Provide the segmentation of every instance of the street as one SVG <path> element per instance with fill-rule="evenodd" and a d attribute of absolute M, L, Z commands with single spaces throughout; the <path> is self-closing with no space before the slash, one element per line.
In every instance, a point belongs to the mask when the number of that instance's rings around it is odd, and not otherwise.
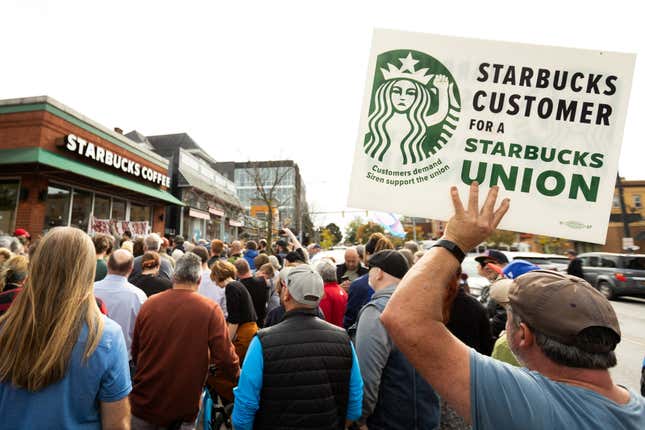
<path fill-rule="evenodd" d="M 617 314 L 619 320 L 622 333 L 622 337 L 621 341 L 617 347 L 617 357 L 618 363 L 616 367 L 610 370 L 615 383 L 629 387 L 640 393 L 640 379 L 642 363 L 645 356 L 645 299 L 628 297 L 623 297 L 611 302 Z"/>

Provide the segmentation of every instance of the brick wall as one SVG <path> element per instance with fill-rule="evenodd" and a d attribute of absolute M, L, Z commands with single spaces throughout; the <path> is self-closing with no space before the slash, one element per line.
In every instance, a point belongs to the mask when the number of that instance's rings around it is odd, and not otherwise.
<path fill-rule="evenodd" d="M 24 201 L 19 199 L 17 211 L 16 224 L 16 228 L 24 228 L 31 234 L 32 238 L 36 238 L 42 233 L 46 206 L 44 201 L 40 201 L 39 195 L 42 190 L 47 190 L 48 180 L 40 175 L 33 174 L 29 175 L 22 175 L 21 180 L 21 190 L 27 190 L 27 197 Z"/>

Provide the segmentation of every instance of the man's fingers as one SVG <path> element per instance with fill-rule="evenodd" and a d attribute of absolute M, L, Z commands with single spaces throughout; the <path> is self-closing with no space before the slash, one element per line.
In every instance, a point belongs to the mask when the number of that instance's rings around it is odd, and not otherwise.
<path fill-rule="evenodd" d="M 477 214 L 479 211 L 478 203 L 479 185 L 475 180 L 471 184 L 469 192 L 469 197 L 468 210 L 469 214 Z"/>
<path fill-rule="evenodd" d="M 492 226 L 494 228 L 498 227 L 497 226 L 508 210 L 510 206 L 510 199 L 506 198 L 501 202 L 501 203 L 499 208 L 497 209 L 493 215 Z"/>
<path fill-rule="evenodd" d="M 488 218 L 492 216 L 495 204 L 498 194 L 498 186 L 493 186 L 488 192 L 486 200 L 481 210 L 480 215 L 483 217 Z"/>
<path fill-rule="evenodd" d="M 457 187 L 453 186 L 452 186 L 450 190 L 451 197 L 455 211 L 455 215 L 461 214 L 464 212 L 464 208 L 459 195 Z"/>

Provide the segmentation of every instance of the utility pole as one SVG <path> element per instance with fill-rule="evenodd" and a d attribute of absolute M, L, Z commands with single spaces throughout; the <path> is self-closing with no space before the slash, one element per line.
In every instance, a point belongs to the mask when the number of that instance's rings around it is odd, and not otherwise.
<path fill-rule="evenodd" d="M 624 233 L 624 237 L 631 237 L 628 219 L 627 218 L 626 205 L 625 205 L 623 188 L 622 181 L 618 172 L 616 182 L 619 193 L 619 196 L 621 208 L 621 217 L 623 224 Z"/>

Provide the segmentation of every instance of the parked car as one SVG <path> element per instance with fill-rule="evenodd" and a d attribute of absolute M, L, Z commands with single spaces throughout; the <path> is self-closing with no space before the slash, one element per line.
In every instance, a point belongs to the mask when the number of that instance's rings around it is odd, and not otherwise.
<path fill-rule="evenodd" d="M 609 299 L 626 295 L 645 296 L 645 254 L 622 254 L 595 252 L 584 253 L 577 256 L 582 260 L 583 272 L 584 278 L 593 286 Z"/>
<path fill-rule="evenodd" d="M 347 247 L 334 247 L 331 249 L 326 251 L 322 251 L 313 256 L 310 260 L 310 264 L 315 267 L 315 265 L 319 262 L 324 258 L 330 258 L 330 257 L 334 260 L 336 265 L 344 263 L 344 258 Z"/>

